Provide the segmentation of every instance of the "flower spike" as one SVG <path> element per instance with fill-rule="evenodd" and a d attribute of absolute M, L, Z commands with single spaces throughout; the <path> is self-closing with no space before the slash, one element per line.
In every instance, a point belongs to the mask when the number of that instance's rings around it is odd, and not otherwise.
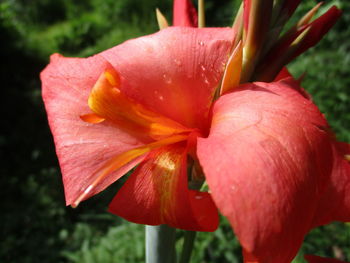
<path fill-rule="evenodd" d="M 304 39 L 305 39 L 310 29 L 311 28 L 308 28 L 299 35 L 290 45 L 286 51 L 280 54 L 269 63 L 268 64 L 269 60 L 266 60 L 266 64 L 260 67 L 265 68 L 262 74 L 257 74 L 255 75 L 255 79 L 262 81 L 269 82 L 273 80 L 287 62 L 285 61 L 290 61 L 293 57 L 295 53 L 302 44 Z M 260 66 L 257 70 L 259 72 Z"/>
<path fill-rule="evenodd" d="M 298 37 L 298 35 L 302 33 L 304 29 L 306 29 L 308 24 L 311 20 L 319 8 L 322 4 L 322 2 L 321 2 L 315 6 L 306 14 L 290 29 L 274 44 L 274 48 L 280 46 L 281 51 L 285 48 L 291 43 Z"/>
<path fill-rule="evenodd" d="M 341 15 L 341 11 L 333 5 L 327 12 L 312 22 L 308 23 L 321 4 L 318 4 L 303 17 L 297 24 L 278 40 L 278 41 L 264 57 L 259 63 L 255 72 L 253 79 L 261 81 L 272 81 L 281 69 L 287 64 L 295 58 L 320 41 L 322 38 L 335 23 Z"/>
<path fill-rule="evenodd" d="M 310 23 L 308 27 L 310 27 L 310 31 L 307 35 L 307 36 L 303 42 L 303 44 L 294 55 L 293 59 L 308 49 L 312 47 L 319 42 L 328 31 L 332 28 L 335 23 L 340 17 L 342 13 L 336 6 L 332 6 L 327 12 L 317 19 Z"/>
<path fill-rule="evenodd" d="M 242 71 L 241 82 L 247 82 L 250 78 L 254 70 L 256 64 L 258 60 L 262 46 L 264 42 L 265 38 L 270 22 L 271 15 L 273 4 L 273 0 L 244 0 L 244 25 L 243 48 L 243 67 Z"/>

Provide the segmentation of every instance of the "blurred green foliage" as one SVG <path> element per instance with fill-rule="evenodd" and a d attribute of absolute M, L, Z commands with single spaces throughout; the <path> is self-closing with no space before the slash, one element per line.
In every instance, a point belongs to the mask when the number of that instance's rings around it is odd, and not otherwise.
<path fill-rule="evenodd" d="M 111 186 L 109 190 L 85 202 L 76 210 L 65 207 L 63 190 L 53 144 L 40 95 L 39 73 L 48 62 L 49 55 L 56 52 L 69 56 L 88 56 L 118 44 L 128 39 L 157 31 L 157 25 L 154 14 L 155 7 L 159 7 L 170 20 L 172 1 L 149 0 L 145 1 L 131 0 L 31 0 L 1 0 L 0 5 L 0 37 L 1 77 L 3 89 L 3 97 L 1 105 L 3 116 L 0 138 L 1 178 L 1 234 L 0 262 L 8 263 L 61 262 L 81 263 L 144 262 L 144 235 L 142 226 L 128 223 L 106 212 L 107 205 L 121 183 Z M 349 92 L 350 78 L 349 70 L 350 66 L 350 3 L 346 0 L 327 1 L 325 8 L 331 4 L 336 4 L 344 10 L 343 16 L 336 26 L 317 47 L 309 51 L 291 65 L 291 71 L 297 75 L 307 72 L 303 84 L 327 117 L 340 140 L 350 141 L 350 96 Z M 221 226 L 215 233 L 198 233 L 192 263 L 218 262 L 241 262 L 240 246 L 224 217 Z M 303 262 L 302 255 L 308 253 L 332 257 L 339 256 L 350 261 L 350 225 L 335 223 L 314 230 L 309 234 L 295 262 Z M 220 1 L 208 0 L 206 6 L 208 26 L 231 26 L 234 11 L 239 7 L 239 1 L 225 0 Z M 305 0 L 297 12 L 297 18 L 315 3 L 311 0 Z M 179 231 L 178 246 L 183 241 Z"/>

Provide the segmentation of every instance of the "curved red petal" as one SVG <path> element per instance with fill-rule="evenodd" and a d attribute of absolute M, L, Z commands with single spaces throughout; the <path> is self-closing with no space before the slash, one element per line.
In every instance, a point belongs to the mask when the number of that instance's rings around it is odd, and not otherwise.
<path fill-rule="evenodd" d="M 49 124 L 55 140 L 56 151 L 58 156 L 63 177 L 66 201 L 67 205 L 71 204 L 78 196 L 83 188 L 89 185 L 93 180 L 94 172 L 109 159 L 119 153 L 129 150 L 142 144 L 139 140 L 122 131 L 107 121 L 97 124 L 87 123 L 80 118 L 91 111 L 88 106 L 88 100 L 89 94 L 100 74 L 109 64 L 106 60 L 101 57 L 97 56 L 85 59 L 75 58 L 65 58 L 55 53 L 51 58 L 51 62 L 41 74 L 42 86 L 42 94 L 48 116 Z M 133 163 L 107 178 L 104 182 L 98 185 L 90 195 L 100 192 L 119 177 L 137 164 L 141 160 L 135 160 Z"/>
<path fill-rule="evenodd" d="M 131 40 L 104 52 L 100 54 L 110 62 L 126 82 L 120 88 L 128 97 L 148 108 L 189 128 L 205 129 L 208 124 L 207 118 L 214 92 L 223 74 L 225 63 L 228 58 L 233 34 L 231 29 L 225 28 L 210 28 L 197 29 L 182 27 L 171 27 L 162 30 L 152 35 Z"/>
<path fill-rule="evenodd" d="M 327 124 L 322 115 L 313 103 L 299 94 L 290 82 L 248 84 L 237 90 L 220 98 L 214 105 L 211 131 L 209 137 L 198 141 L 198 156 L 203 169 L 214 200 L 222 214 L 227 216 L 245 251 L 263 262 L 289 262 L 293 259 L 310 227 L 316 207 L 322 182 L 327 178 L 332 167 L 331 150 L 328 133 L 324 130 Z"/>
<path fill-rule="evenodd" d="M 325 190 L 319 203 L 319 205 L 314 221 L 314 226 L 323 225 L 335 221 L 350 222 L 350 164 L 348 159 L 350 155 L 350 145 L 345 143 L 338 143 L 333 144 L 333 161 L 334 159 L 332 174 L 330 180 L 327 184 L 327 189 Z"/>
<path fill-rule="evenodd" d="M 307 261 L 309 263 L 350 263 L 348 262 L 347 262 L 331 258 L 327 258 L 313 255 L 305 255 L 304 257 Z"/>
<path fill-rule="evenodd" d="M 128 179 L 124 186 L 119 191 L 112 201 L 109 207 L 109 211 L 128 220 L 136 223 L 152 225 L 168 224 L 173 227 L 194 231 L 214 231 L 218 225 L 218 215 L 217 210 L 209 194 L 188 189 L 187 180 L 187 173 L 186 158 L 187 152 L 186 147 L 180 144 L 166 146 L 152 151 L 147 158 Z"/>
<path fill-rule="evenodd" d="M 173 26 L 198 27 L 198 17 L 197 12 L 191 1 L 192 0 L 174 0 L 173 9 Z"/>
<path fill-rule="evenodd" d="M 276 77 L 275 76 L 274 82 L 282 80 L 288 78 L 294 78 L 292 74 L 291 74 L 287 68 L 288 67 L 283 67 Z"/>

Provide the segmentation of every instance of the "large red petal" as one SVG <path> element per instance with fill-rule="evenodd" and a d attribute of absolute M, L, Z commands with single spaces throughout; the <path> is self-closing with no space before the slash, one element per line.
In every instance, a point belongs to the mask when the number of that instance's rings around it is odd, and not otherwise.
<path fill-rule="evenodd" d="M 191 1 L 192 0 L 174 0 L 173 9 L 173 26 L 198 27 L 198 17 L 197 12 Z"/>
<path fill-rule="evenodd" d="M 232 226 L 247 254 L 258 259 L 262 262 L 275 262 L 282 263 L 291 261 L 296 253 L 310 227 L 321 189 L 322 182 L 328 175 L 331 169 L 331 147 L 329 141 L 329 136 L 325 130 L 326 122 L 316 106 L 309 100 L 299 94 L 296 87 L 291 87 L 292 82 L 282 82 L 248 84 L 237 90 L 220 98 L 214 105 L 211 131 L 209 137 L 205 139 L 199 139 L 197 153 L 215 202 L 222 213 L 227 216 Z"/>
<path fill-rule="evenodd" d="M 106 60 L 99 56 L 95 56 L 87 59 L 69 58 L 65 58 L 55 53 L 51 58 L 51 62 L 41 74 L 43 96 L 50 126 L 55 141 L 56 151 L 58 156 L 63 177 L 66 201 L 67 205 L 71 204 L 94 179 L 94 174 L 98 168 L 102 166 L 106 161 L 117 154 L 124 152 L 141 144 L 139 140 L 127 134 L 108 122 L 104 122 L 97 124 L 88 124 L 79 117 L 91 111 L 88 106 L 88 98 L 91 90 L 101 73 L 109 64 Z M 136 165 L 141 159 L 139 159 L 131 163 L 118 172 L 107 178 L 92 191 L 89 196 L 99 192 L 116 180 L 117 178 Z"/>
<path fill-rule="evenodd" d="M 207 118 L 214 92 L 222 76 L 229 53 L 233 36 L 232 30 L 227 28 L 208 28 L 198 29 L 183 27 L 170 27 L 152 35 L 128 41 L 100 54 L 109 61 L 125 80 L 126 85 L 119 87 L 127 96 L 146 107 L 187 127 L 204 129 L 207 125 Z"/>
<path fill-rule="evenodd" d="M 333 154 L 334 162 L 333 166 L 332 175 L 330 181 L 327 185 L 327 188 L 322 197 L 319 203 L 319 207 L 315 216 L 314 226 L 326 224 L 332 221 L 337 221 L 350 222 L 350 162 L 345 158 L 349 158 L 350 154 L 350 145 L 345 143 L 334 143 L 333 150 Z"/>
<path fill-rule="evenodd" d="M 218 222 L 218 215 L 217 210 L 209 194 L 188 189 L 186 157 L 187 153 L 186 147 L 179 144 L 167 146 L 152 151 L 145 160 L 130 177 L 114 198 L 110 205 L 109 210 L 113 213 L 135 223 L 154 225 L 167 224 L 173 227 L 194 231 L 213 231 L 217 228 Z"/>

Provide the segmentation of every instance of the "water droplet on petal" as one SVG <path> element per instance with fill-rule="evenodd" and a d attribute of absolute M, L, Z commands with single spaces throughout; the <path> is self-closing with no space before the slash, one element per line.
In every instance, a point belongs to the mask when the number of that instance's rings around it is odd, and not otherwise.
<path fill-rule="evenodd" d="M 198 43 L 200 46 L 204 46 L 204 42 L 202 41 L 198 41 Z"/>
<path fill-rule="evenodd" d="M 201 78 L 204 83 L 205 84 L 209 86 L 210 84 L 210 83 L 206 75 L 207 74 L 201 73 Z"/>
<path fill-rule="evenodd" d="M 151 53 L 154 51 L 153 47 L 148 46 L 145 48 L 146 52 Z"/>
<path fill-rule="evenodd" d="M 172 80 L 170 76 L 166 74 L 163 74 L 163 78 L 166 83 L 168 84 L 172 83 Z"/>
<path fill-rule="evenodd" d="M 181 66 L 182 64 L 182 62 L 178 59 L 174 59 L 174 62 L 177 66 Z"/>

